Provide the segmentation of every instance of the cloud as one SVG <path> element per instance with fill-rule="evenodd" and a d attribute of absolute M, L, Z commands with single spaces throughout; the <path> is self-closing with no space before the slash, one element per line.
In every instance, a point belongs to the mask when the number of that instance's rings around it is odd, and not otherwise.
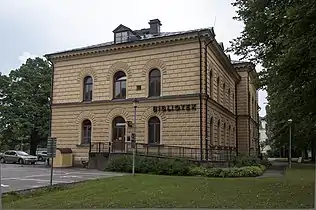
<path fill-rule="evenodd" d="M 22 52 L 24 53 L 17 58 L 20 60 L 21 64 L 24 64 L 28 58 L 30 58 L 34 59 L 35 57 L 39 57 L 39 56 L 31 54 L 32 53 L 26 52 Z"/>

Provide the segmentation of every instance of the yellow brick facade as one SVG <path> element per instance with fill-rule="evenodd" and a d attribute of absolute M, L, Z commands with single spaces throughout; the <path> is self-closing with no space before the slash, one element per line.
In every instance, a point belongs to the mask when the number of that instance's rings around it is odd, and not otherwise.
<path fill-rule="evenodd" d="M 254 99 L 254 103 L 258 102 L 256 89 L 245 78 L 250 77 L 242 71 L 236 71 L 228 59 L 219 48 L 216 41 L 206 46 L 208 38 L 203 37 L 200 45 L 196 34 L 191 36 L 184 35 L 177 40 L 173 38 L 163 38 L 164 42 L 139 45 L 114 49 L 97 52 L 87 49 L 80 53 L 67 52 L 47 56 L 54 63 L 52 114 L 52 128 L 51 135 L 57 138 L 57 147 L 63 148 L 67 147 L 73 150 L 76 162 L 88 158 L 89 146 L 81 145 L 82 137 L 82 122 L 87 119 L 91 121 L 92 128 L 91 143 L 103 142 L 106 146 L 112 139 L 112 122 L 115 117 L 120 116 L 126 121 L 133 121 L 134 112 L 132 99 L 137 98 L 139 102 L 136 110 L 136 137 L 138 143 L 148 143 L 148 120 L 153 116 L 157 116 L 161 122 L 160 144 L 196 148 L 203 148 L 203 157 L 205 157 L 205 148 L 212 146 L 240 147 L 238 151 L 245 151 L 255 147 L 255 142 L 249 141 L 250 135 L 255 137 L 256 129 L 256 111 L 247 109 L 247 95 L 249 91 Z M 113 100 L 113 75 L 120 70 L 126 74 L 126 100 Z M 161 71 L 161 97 L 148 98 L 148 73 L 155 68 Z M 90 75 L 93 79 L 93 93 L 91 102 L 83 102 L 83 79 Z M 153 106 L 170 106 L 172 105 L 194 105 L 197 109 L 173 111 L 162 111 L 154 112 Z M 243 118 L 238 119 L 238 114 L 248 116 L 251 112 L 253 121 L 242 122 Z M 125 132 L 129 135 L 133 132 L 133 128 L 126 127 Z"/>

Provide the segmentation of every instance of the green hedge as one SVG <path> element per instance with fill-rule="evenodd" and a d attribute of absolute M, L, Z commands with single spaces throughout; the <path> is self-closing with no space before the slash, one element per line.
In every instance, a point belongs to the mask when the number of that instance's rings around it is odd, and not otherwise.
<path fill-rule="evenodd" d="M 161 175 L 167 175 L 190 176 L 220 177 L 251 177 L 258 176 L 262 175 L 265 170 L 265 166 L 259 164 L 254 166 L 248 166 L 228 168 L 207 168 L 202 166 L 198 166 L 189 161 L 178 159 L 166 159 L 140 156 L 136 156 L 135 163 L 135 173 L 147 173 Z M 109 171 L 118 172 L 123 172 L 128 173 L 132 172 L 132 155 L 119 155 L 121 156 L 112 157 L 107 164 L 105 170 Z"/>
<path fill-rule="evenodd" d="M 168 159 L 156 158 L 150 157 L 136 156 L 135 161 L 135 173 L 148 173 L 162 175 L 178 175 L 182 176 L 189 175 L 190 168 L 194 165 L 188 161 L 183 160 L 179 159 Z M 128 173 L 132 171 L 132 155 L 122 155 L 120 156 L 112 157 L 107 164 L 105 169 L 109 171 L 120 172 L 126 172 Z"/>
<path fill-rule="evenodd" d="M 266 167 L 264 168 L 269 168 L 271 166 L 271 162 L 266 159 L 266 158 L 262 160 L 260 158 L 253 156 L 238 156 L 233 159 L 233 165 L 236 167 L 254 166 L 258 166 L 262 165 Z"/>
<path fill-rule="evenodd" d="M 259 176 L 263 174 L 265 170 L 265 166 L 261 165 L 259 166 L 250 166 L 227 168 L 205 168 L 200 166 L 198 167 L 192 167 L 190 170 L 190 174 L 188 175 L 195 176 L 214 177 L 254 177 Z"/>

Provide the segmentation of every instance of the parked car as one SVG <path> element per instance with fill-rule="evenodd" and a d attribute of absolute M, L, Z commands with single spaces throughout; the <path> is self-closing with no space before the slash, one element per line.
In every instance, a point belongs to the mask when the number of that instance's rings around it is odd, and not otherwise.
<path fill-rule="evenodd" d="M 37 153 L 37 157 L 38 161 L 46 161 L 47 157 L 47 151 L 40 151 L 38 152 Z"/>
<path fill-rule="evenodd" d="M 28 164 L 35 164 L 37 160 L 37 157 L 29 154 L 23 151 L 9 150 L 5 152 L 4 153 L 1 157 L 0 155 L 0 162 L 3 163 L 11 163 Z"/>

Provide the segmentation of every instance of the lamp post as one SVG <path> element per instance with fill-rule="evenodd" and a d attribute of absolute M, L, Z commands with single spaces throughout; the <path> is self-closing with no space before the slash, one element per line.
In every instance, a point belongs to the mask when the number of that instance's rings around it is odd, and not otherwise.
<path fill-rule="evenodd" d="M 289 128 L 289 146 L 288 150 L 289 150 L 288 154 L 289 158 L 289 168 L 291 168 L 291 161 L 292 157 L 291 153 L 292 145 L 291 146 L 292 142 L 291 137 L 292 139 L 291 134 L 292 136 L 291 132 L 292 128 L 291 122 L 292 124 L 292 119 L 289 119 L 288 121 L 290 125 Z"/>
<path fill-rule="evenodd" d="M 1 169 L 2 165 L 0 161 L 0 210 L 2 210 L 2 186 L 1 182 L 2 184 L 1 179 L 1 175 L 2 177 L 1 173 Z"/>
<path fill-rule="evenodd" d="M 133 147 L 132 146 L 133 152 L 132 171 L 133 177 L 135 174 L 135 159 L 136 153 L 135 155 L 136 151 L 135 152 L 136 148 L 136 112 L 138 100 L 135 97 L 133 101 L 134 113 L 134 122 L 133 129 L 134 127 L 133 132 L 134 134 L 132 139 L 132 143 Z"/>

